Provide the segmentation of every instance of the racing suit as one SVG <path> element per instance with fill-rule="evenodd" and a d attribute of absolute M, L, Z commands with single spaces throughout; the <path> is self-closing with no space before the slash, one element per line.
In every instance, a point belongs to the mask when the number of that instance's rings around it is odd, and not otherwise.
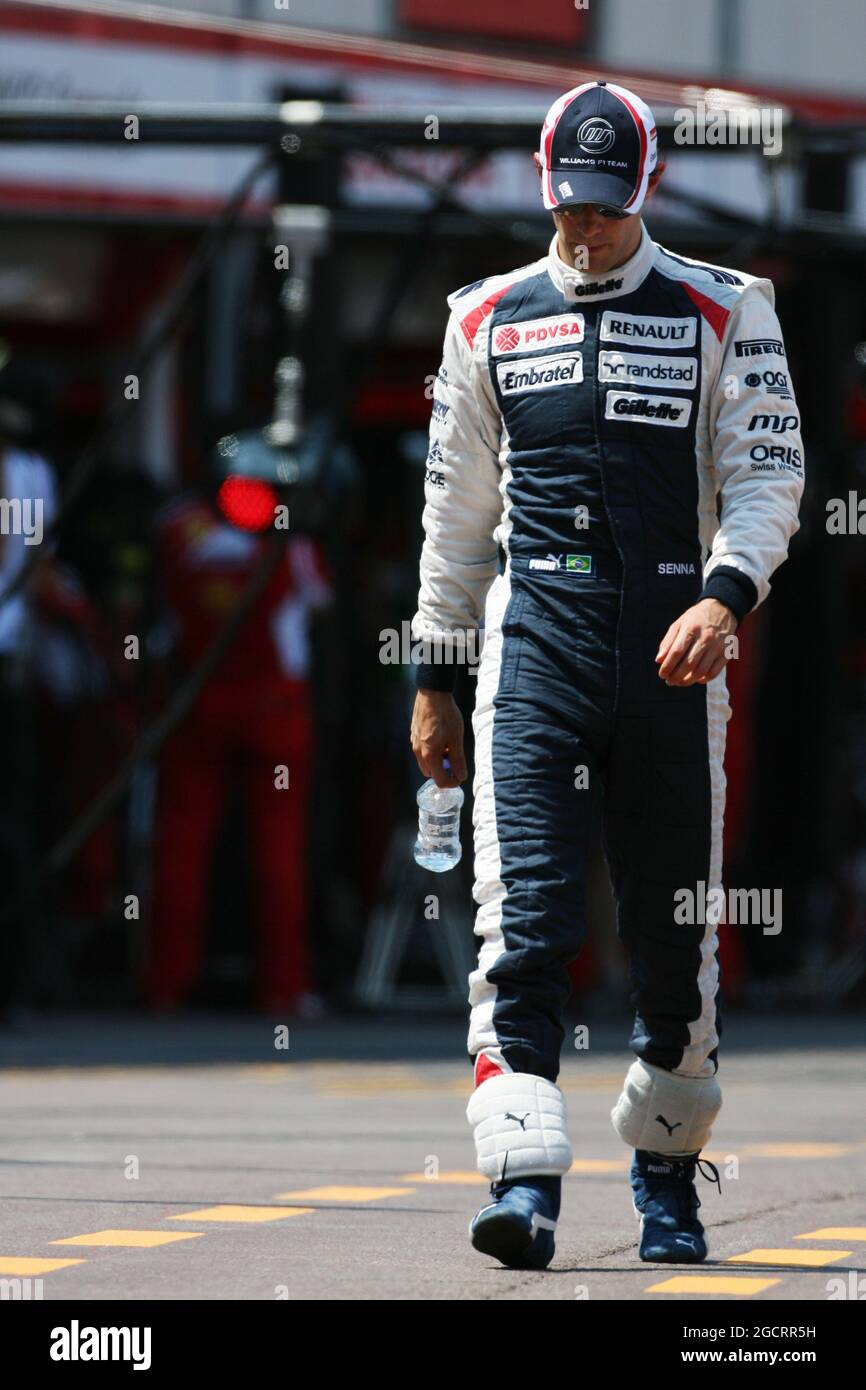
<path fill-rule="evenodd" d="M 763 600 L 795 530 L 804 474 L 799 423 L 770 281 L 671 255 L 642 229 L 640 245 L 629 261 L 601 277 L 566 266 L 553 239 L 546 258 L 455 291 L 434 396 L 427 464 L 420 594 L 412 632 L 446 657 L 417 667 L 421 689 L 453 689 L 458 637 L 483 623 L 484 637 L 476 694 L 474 807 L 478 966 L 470 978 L 470 1054 L 476 1057 L 476 1083 L 503 1072 L 557 1080 L 567 968 L 584 938 L 584 884 L 591 831 L 590 783 L 600 777 L 604 792 L 603 839 L 618 907 L 618 927 L 629 955 L 635 1019 L 630 1046 L 644 1064 L 689 1078 L 715 1077 L 719 1037 L 716 912 L 676 921 L 674 894 L 685 887 L 700 895 L 721 884 L 725 729 L 730 714 L 724 672 L 707 684 L 670 688 L 658 677 L 655 653 L 669 626 L 702 596 L 719 598 L 739 619 Z"/>

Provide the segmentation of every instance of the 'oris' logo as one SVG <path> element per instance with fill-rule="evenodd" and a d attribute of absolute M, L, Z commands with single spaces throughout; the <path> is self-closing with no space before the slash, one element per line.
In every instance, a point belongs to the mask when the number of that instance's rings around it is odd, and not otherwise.
<path fill-rule="evenodd" d="M 495 339 L 495 346 L 497 351 L 504 352 L 512 351 L 518 347 L 520 343 L 520 335 L 517 329 L 512 326 L 507 326 L 498 330 Z"/>
<path fill-rule="evenodd" d="M 611 123 L 604 118 L 597 116 L 586 119 L 580 126 L 577 133 L 577 139 L 580 147 L 594 154 L 604 154 L 611 148 L 615 141 L 615 132 Z"/>

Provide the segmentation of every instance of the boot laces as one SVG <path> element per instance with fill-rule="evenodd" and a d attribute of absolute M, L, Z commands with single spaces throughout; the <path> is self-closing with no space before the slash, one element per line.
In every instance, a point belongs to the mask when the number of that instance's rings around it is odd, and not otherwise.
<path fill-rule="evenodd" d="M 696 1165 L 697 1169 L 705 1179 L 715 1183 L 718 1187 L 719 1193 L 721 1196 L 721 1186 L 719 1173 L 715 1165 L 710 1161 L 699 1156 L 696 1161 Z M 704 1165 L 711 1170 L 710 1174 L 704 1173 Z"/>
<path fill-rule="evenodd" d="M 710 1161 L 697 1156 L 693 1165 L 683 1165 L 682 1171 L 684 1180 L 683 1195 L 687 1213 L 690 1218 L 695 1217 L 702 1204 L 693 1184 L 693 1174 L 695 1170 L 700 1173 L 703 1178 L 716 1184 L 721 1195 L 720 1177 L 716 1166 Z M 709 1173 L 704 1171 L 704 1167 L 710 1169 Z"/>
<path fill-rule="evenodd" d="M 693 1178 L 696 1170 L 706 1179 L 716 1183 L 721 1194 L 720 1177 L 716 1166 L 710 1161 L 697 1155 L 693 1158 L 682 1160 L 665 1160 L 675 1165 L 673 1174 L 669 1177 L 660 1179 L 661 1190 L 669 1189 L 673 1180 L 676 1202 L 682 1219 L 687 1223 L 696 1217 L 698 1210 L 702 1204 L 694 1186 Z M 711 1171 L 705 1172 L 705 1168 Z"/>

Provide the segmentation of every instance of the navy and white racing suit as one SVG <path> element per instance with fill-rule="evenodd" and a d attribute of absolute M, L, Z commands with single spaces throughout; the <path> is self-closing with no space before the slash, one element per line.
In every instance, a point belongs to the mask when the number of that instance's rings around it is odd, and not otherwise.
<path fill-rule="evenodd" d="M 719 1038 L 717 936 L 714 921 L 677 922 L 674 893 L 685 888 L 699 894 L 721 886 L 725 731 L 730 712 L 724 672 L 705 686 L 668 687 L 659 677 L 654 655 L 669 625 L 701 597 L 717 597 L 741 618 L 769 594 L 769 577 L 785 558 L 804 483 L 799 424 L 771 282 L 673 255 L 652 241 L 643 226 L 640 247 L 629 261 L 601 278 L 570 268 L 558 256 L 555 237 L 546 258 L 454 292 L 431 420 L 419 605 L 412 633 L 443 642 L 484 622 L 484 639 L 476 696 L 474 805 L 478 964 L 470 979 L 470 1055 L 483 1054 L 492 1070 L 557 1079 L 568 985 L 566 970 L 584 935 L 584 891 L 594 778 L 603 782 L 603 839 L 618 906 L 619 931 L 629 954 L 635 1021 L 630 1044 L 639 1059 L 684 1077 L 714 1076 Z M 417 669 L 420 688 L 452 689 L 454 666 L 427 664 Z"/>

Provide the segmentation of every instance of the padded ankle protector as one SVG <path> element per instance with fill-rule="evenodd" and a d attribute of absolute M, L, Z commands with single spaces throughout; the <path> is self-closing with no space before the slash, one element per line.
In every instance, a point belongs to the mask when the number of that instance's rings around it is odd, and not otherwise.
<path fill-rule="evenodd" d="M 701 1078 L 683 1077 L 637 1059 L 627 1073 L 623 1090 L 611 1114 L 614 1129 L 628 1146 L 672 1157 L 684 1157 L 697 1153 L 709 1139 L 713 1122 L 721 1107 L 721 1089 L 716 1076 Z"/>
<path fill-rule="evenodd" d="M 544 1078 L 525 1073 L 511 1073 L 488 1078 L 473 1092 L 467 1107 L 467 1118 L 474 1127 L 478 1167 L 481 1173 L 493 1182 L 535 1175 L 561 1175 L 569 1170 L 572 1160 L 572 1152 L 567 1133 L 565 1099 L 559 1087 Z"/>

